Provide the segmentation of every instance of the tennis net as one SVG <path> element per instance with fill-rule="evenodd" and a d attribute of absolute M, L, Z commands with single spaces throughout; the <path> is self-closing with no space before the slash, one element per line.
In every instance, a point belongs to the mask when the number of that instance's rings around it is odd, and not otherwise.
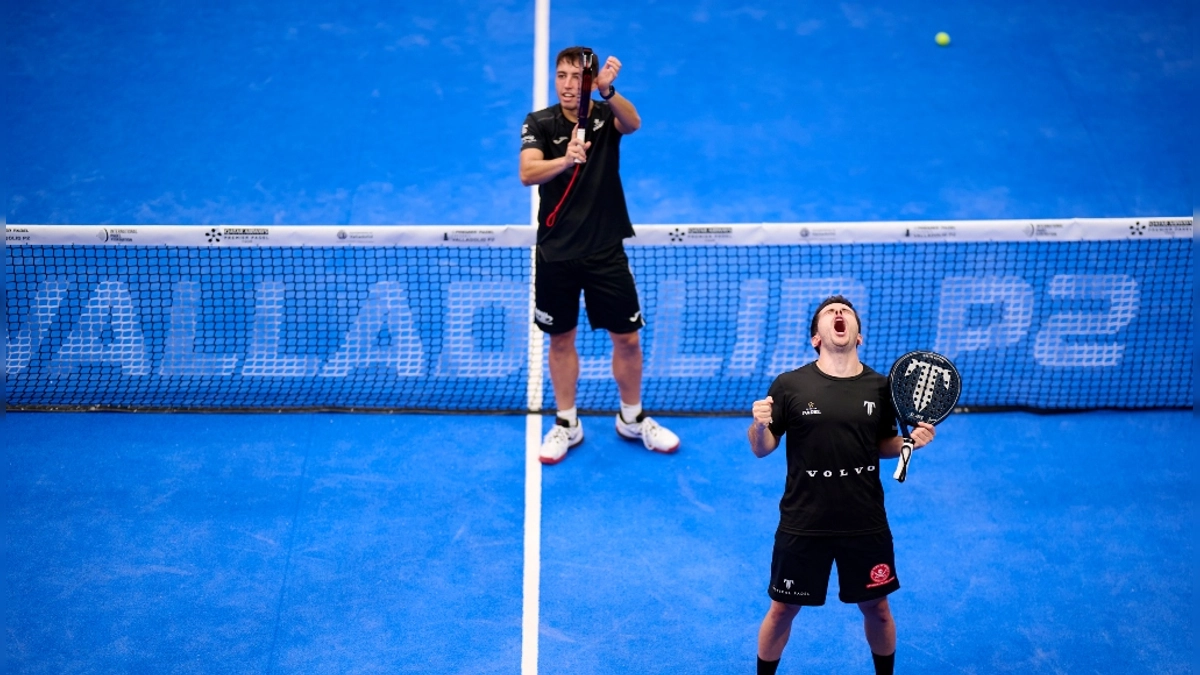
<path fill-rule="evenodd" d="M 458 227 L 6 226 L 8 409 L 524 411 L 554 408 L 542 334 L 532 327 L 531 272 L 533 229 L 526 226 Z M 863 322 L 862 360 L 881 372 L 906 351 L 931 348 L 954 360 L 963 377 L 962 407 L 1045 409 L 1190 407 L 1192 403 L 1192 218 L 1007 221 L 641 226 L 626 246 L 645 312 L 643 402 L 653 413 L 743 414 L 777 375 L 816 358 L 807 334 L 811 313 L 825 296 L 842 293 L 855 303 Z M 606 333 L 588 330 L 581 316 L 579 408 L 611 412 L 618 404 Z"/>

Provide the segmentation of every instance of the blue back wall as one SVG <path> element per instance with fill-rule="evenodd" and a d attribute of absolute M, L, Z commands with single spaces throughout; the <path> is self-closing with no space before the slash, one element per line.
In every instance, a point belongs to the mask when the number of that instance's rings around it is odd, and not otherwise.
<path fill-rule="evenodd" d="M 748 5 L 617 0 L 599 5 L 568 0 L 551 5 L 551 51 L 581 43 L 625 62 L 617 87 L 639 106 L 645 127 L 624 144 L 624 178 L 635 223 L 665 223 L 1181 215 L 1191 213 L 1187 148 L 1195 148 L 1196 64 L 1186 37 L 1195 17 L 1189 2 L 978 2 L 960 6 L 917 0 L 837 4 L 774 0 Z M 467 0 L 440 3 L 338 2 L 54 1 L 6 4 L 6 182 L 8 223 L 505 224 L 529 222 L 529 194 L 516 177 L 519 126 L 533 99 L 533 2 Z M 932 38 L 939 29 L 951 33 L 952 45 L 939 49 Z"/>

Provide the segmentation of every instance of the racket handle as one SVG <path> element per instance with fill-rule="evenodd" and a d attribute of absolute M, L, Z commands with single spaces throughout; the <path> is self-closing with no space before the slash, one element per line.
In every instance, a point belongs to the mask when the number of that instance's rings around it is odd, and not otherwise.
<path fill-rule="evenodd" d="M 904 482 L 906 478 L 907 470 L 911 455 L 914 448 L 914 444 L 911 438 L 905 437 L 900 452 L 899 460 L 893 476 L 898 482 Z"/>
<path fill-rule="evenodd" d="M 577 127 L 575 132 L 577 138 L 581 143 L 585 142 L 586 133 L 585 129 L 581 127 Z M 577 164 L 583 163 L 577 159 L 573 161 Z"/>

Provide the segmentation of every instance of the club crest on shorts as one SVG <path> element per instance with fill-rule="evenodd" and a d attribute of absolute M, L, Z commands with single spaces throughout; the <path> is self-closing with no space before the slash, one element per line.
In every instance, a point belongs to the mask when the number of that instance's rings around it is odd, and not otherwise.
<path fill-rule="evenodd" d="M 889 565 L 881 563 L 873 567 L 870 572 L 871 583 L 867 584 L 867 588 L 873 588 L 884 585 L 891 582 L 894 578 L 892 571 Z"/>

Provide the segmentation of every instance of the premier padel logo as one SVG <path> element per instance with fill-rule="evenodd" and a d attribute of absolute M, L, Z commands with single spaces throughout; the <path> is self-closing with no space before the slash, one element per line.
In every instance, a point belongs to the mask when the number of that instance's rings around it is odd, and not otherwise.
<path fill-rule="evenodd" d="M 936 387 L 939 381 L 945 389 L 950 390 L 952 382 L 952 372 L 938 365 L 915 359 L 905 369 L 904 378 L 906 379 L 916 370 L 920 370 L 917 382 L 912 391 L 912 404 L 917 412 L 923 411 L 933 399 L 936 392 Z"/>
<path fill-rule="evenodd" d="M 810 401 L 807 406 L 807 408 L 802 411 L 801 414 L 806 416 L 811 415 L 818 415 L 822 414 L 820 410 L 815 405 L 815 403 Z"/>
<path fill-rule="evenodd" d="M 686 233 L 678 228 L 676 228 L 669 232 L 669 237 L 671 242 L 679 242 L 684 240 Z"/>
<path fill-rule="evenodd" d="M 1134 224 L 1130 225 L 1130 236 L 1142 236 L 1145 234 L 1146 226 L 1141 223 L 1140 221 L 1136 221 Z"/>
<path fill-rule="evenodd" d="M 221 231 L 217 228 L 211 228 L 206 234 L 207 241 L 211 244 L 216 243 L 220 243 L 221 239 Z"/>
<path fill-rule="evenodd" d="M 890 583 L 894 578 L 892 571 L 888 564 L 878 564 L 871 569 L 870 574 L 871 583 L 866 584 L 866 588 L 875 588 Z"/>
<path fill-rule="evenodd" d="M 770 589 L 777 594 L 786 596 L 803 597 L 809 597 L 809 592 L 801 590 L 792 590 L 795 585 L 795 581 L 791 579 L 781 579 L 783 587 L 782 589 L 773 582 Z"/>

